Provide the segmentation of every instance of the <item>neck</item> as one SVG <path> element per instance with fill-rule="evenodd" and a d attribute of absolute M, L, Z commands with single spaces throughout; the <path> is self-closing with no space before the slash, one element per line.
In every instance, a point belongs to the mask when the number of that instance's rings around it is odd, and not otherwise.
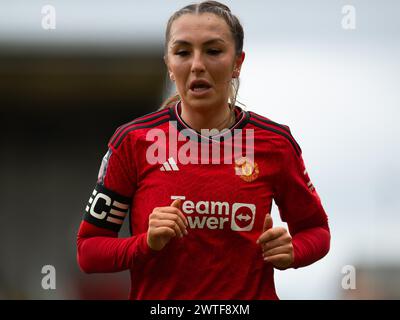
<path fill-rule="evenodd" d="M 235 115 L 234 111 L 230 109 L 228 104 L 222 106 L 218 108 L 213 108 L 212 110 L 206 109 L 193 108 L 189 107 L 182 102 L 181 103 L 181 117 L 190 127 L 199 132 L 203 129 L 216 129 L 220 131 L 230 127 L 234 124 L 235 120 Z"/>

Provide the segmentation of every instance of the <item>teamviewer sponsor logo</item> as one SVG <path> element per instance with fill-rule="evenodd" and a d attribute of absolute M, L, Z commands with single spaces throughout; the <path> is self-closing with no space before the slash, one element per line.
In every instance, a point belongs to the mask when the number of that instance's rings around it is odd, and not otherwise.
<path fill-rule="evenodd" d="M 254 223 L 256 208 L 254 204 L 238 203 L 234 203 L 232 207 L 232 211 L 231 228 L 234 231 L 248 231 L 252 230 Z"/>
<path fill-rule="evenodd" d="M 229 227 L 233 231 L 251 231 L 253 227 L 256 213 L 256 207 L 254 204 L 242 203 L 233 203 L 231 206 L 228 202 L 214 201 L 201 201 L 195 202 L 190 200 L 186 200 L 186 196 L 171 196 L 171 200 L 180 199 L 182 200 L 182 212 L 186 215 L 190 229 L 202 229 L 207 228 L 212 230 L 217 229 L 221 230 Z"/>

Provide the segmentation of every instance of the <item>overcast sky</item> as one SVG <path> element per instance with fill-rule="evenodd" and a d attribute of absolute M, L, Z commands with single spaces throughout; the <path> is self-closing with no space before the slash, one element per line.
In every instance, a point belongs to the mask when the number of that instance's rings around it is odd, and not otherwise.
<path fill-rule="evenodd" d="M 187 1 L 157 0 L 135 1 L 120 0 L 110 1 L 88 0 L 55 0 L 51 1 L 31 0 L 0 0 L 0 39 L 11 41 L 45 41 L 51 43 L 83 41 L 85 43 L 118 43 L 140 42 L 147 41 L 157 43 L 163 38 L 165 25 L 169 17 L 174 11 L 191 2 Z M 245 28 L 246 41 L 267 41 L 276 40 L 296 42 L 311 41 L 338 41 L 343 42 L 352 37 L 348 35 L 344 36 L 341 26 L 343 5 L 352 5 L 356 8 L 357 40 L 362 40 L 393 43 L 400 33 L 400 2 L 395 0 L 349 1 L 328 0 L 323 1 L 313 0 L 300 1 L 292 0 L 267 1 L 263 0 L 231 0 L 225 2 L 241 20 Z M 45 33 L 41 23 L 43 15 L 41 11 L 44 5 L 52 5 L 56 11 L 56 29 Z"/>

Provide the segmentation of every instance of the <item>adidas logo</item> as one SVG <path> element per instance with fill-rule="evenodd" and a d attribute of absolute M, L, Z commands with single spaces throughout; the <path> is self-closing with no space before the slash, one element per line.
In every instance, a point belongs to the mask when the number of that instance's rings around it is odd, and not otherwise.
<path fill-rule="evenodd" d="M 163 163 L 160 169 L 160 171 L 179 171 L 179 169 L 173 157 L 170 157 L 167 161 Z"/>

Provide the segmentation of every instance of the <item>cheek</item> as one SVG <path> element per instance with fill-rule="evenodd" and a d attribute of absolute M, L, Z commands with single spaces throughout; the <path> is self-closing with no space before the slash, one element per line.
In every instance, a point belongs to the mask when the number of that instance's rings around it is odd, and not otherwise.
<path fill-rule="evenodd" d="M 169 63 L 170 68 L 175 75 L 178 76 L 184 73 L 185 71 L 188 67 L 188 63 L 187 63 L 183 61 L 178 61 L 175 57 L 170 60 L 170 65 Z"/>
<path fill-rule="evenodd" d="M 178 87 L 186 84 L 190 71 L 190 66 L 184 63 L 171 63 L 170 66 L 170 68 L 173 73 L 175 78 L 175 82 Z"/>
<path fill-rule="evenodd" d="M 209 70 L 213 77 L 216 82 L 224 82 L 221 84 L 225 84 L 227 85 L 230 80 L 231 80 L 233 72 L 233 64 L 231 60 L 232 59 L 223 59 L 218 62 L 210 64 L 210 70 Z"/>

